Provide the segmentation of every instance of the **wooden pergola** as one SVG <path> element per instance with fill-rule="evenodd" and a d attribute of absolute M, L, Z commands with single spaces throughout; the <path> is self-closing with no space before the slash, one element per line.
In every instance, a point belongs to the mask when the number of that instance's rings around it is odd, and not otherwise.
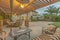
<path fill-rule="evenodd" d="M 12 0 L 12 3 L 10 2 L 11 0 L 0 0 L 0 9 L 6 13 L 11 13 L 11 5 L 9 4 L 12 4 L 12 9 L 12 13 L 17 13 L 21 14 L 30 12 L 31 10 L 35 10 L 42 7 L 52 4 L 59 1 L 60 0 L 29 0 L 29 2 L 22 5 L 24 5 L 24 8 L 21 8 L 21 3 L 20 3 L 16 0 Z"/>
<path fill-rule="evenodd" d="M 32 11 L 33 10 L 37 10 L 35 9 L 41 8 L 48 5 L 58 2 L 60 0 L 28 0 L 30 1 L 26 0 L 29 2 L 27 3 L 22 3 L 21 4 L 22 0 L 18 0 L 21 2 L 19 2 L 16 0 L 0 0 L 0 8 L 3 12 L 8 14 L 11 13 L 15 13 L 20 14 L 27 13 L 27 17 L 28 16 L 28 12 Z M 26 26 L 28 27 L 29 26 L 28 17 L 26 19 Z M 23 0 L 23 1 L 24 1 L 25 0 Z"/>
<path fill-rule="evenodd" d="M 17 13 L 17 14 L 23 14 L 23 13 L 27 13 L 33 10 L 39 9 L 38 8 L 41 8 L 43 7 L 58 2 L 59 0 L 29 0 L 29 2 L 28 3 L 20 3 L 20 2 L 18 2 L 17 0 L 0 0 L 0 10 L 2 10 L 3 12 L 9 14 L 9 13 Z M 25 21 L 25 26 L 28 28 L 29 26 L 28 14 L 27 14 L 27 17 Z M 3 21 L 4 19 L 0 20 L 0 31 L 2 31 L 2 27 L 3 27 Z M 24 0 L 20 0 L 20 1 L 24 1 Z M 10 30 L 12 30 L 11 28 Z M 28 1 L 28 0 L 27 0 Z M 11 27 L 12 28 L 12 27 Z"/>

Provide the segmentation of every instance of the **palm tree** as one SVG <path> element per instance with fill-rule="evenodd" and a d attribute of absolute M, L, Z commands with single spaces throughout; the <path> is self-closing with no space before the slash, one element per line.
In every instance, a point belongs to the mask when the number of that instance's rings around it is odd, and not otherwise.
<path fill-rule="evenodd" d="M 50 6 L 47 8 L 48 9 L 44 11 L 50 14 L 49 15 L 50 20 L 54 17 L 51 17 L 55 14 L 52 13 L 55 13 L 57 17 L 58 13 L 60 13 L 59 9 L 60 11 L 60 8 L 58 8 L 54 6 Z"/>
<path fill-rule="evenodd" d="M 54 12 L 55 7 L 54 6 L 50 6 L 47 8 L 48 9 L 44 11 L 48 13 L 49 13 L 49 19 L 51 20 L 52 19 L 52 15 Z"/>
<path fill-rule="evenodd" d="M 52 6 L 50 6 L 46 8 L 48 9 L 44 11 L 50 14 L 53 14 L 56 7 Z"/>
<path fill-rule="evenodd" d="M 60 6 L 59 8 L 55 8 L 54 13 L 55 11 L 57 17 L 58 13 L 60 13 Z"/>

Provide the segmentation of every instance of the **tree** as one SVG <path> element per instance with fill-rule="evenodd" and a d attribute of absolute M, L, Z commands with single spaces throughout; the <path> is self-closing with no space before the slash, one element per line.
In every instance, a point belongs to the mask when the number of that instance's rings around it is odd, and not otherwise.
<path fill-rule="evenodd" d="M 52 6 L 50 6 L 46 8 L 48 9 L 44 11 L 50 14 L 53 14 L 56 7 Z"/>
<path fill-rule="evenodd" d="M 55 13 L 57 17 L 58 13 L 60 13 L 59 9 L 60 11 L 60 8 L 58 8 L 54 6 L 50 6 L 47 8 L 48 9 L 44 11 L 48 13 L 49 13 L 49 19 L 52 20 L 53 19 L 53 15 L 55 15 Z"/>
<path fill-rule="evenodd" d="M 55 7 L 54 13 L 55 12 L 57 17 L 58 13 L 60 13 L 60 7 L 58 8 Z"/>
<path fill-rule="evenodd" d="M 52 17 L 53 12 L 54 14 L 55 7 L 54 6 L 50 6 L 47 8 L 48 9 L 44 11 L 48 13 L 49 13 L 49 18 L 51 21 Z"/>
<path fill-rule="evenodd" d="M 45 13 L 47 14 L 43 14 L 44 19 L 49 19 L 49 14 Z"/>

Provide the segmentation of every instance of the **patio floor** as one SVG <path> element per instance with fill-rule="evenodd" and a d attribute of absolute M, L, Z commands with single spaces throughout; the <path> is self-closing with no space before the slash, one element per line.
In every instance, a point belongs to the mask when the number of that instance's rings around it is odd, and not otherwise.
<path fill-rule="evenodd" d="M 46 28 L 50 26 L 48 24 L 53 22 L 47 22 L 43 21 L 39 21 L 37 22 L 30 22 L 30 26 L 29 24 L 30 27 L 28 27 L 32 30 L 31 35 L 31 39 L 40 35 L 41 35 L 42 31 L 42 27 Z M 24 36 L 18 38 L 18 40 L 29 40 L 27 36 L 26 35 L 22 35 Z M 14 39 L 10 39 L 12 38 L 8 36 L 7 39 L 8 40 L 12 40 Z M 5 29 L 8 33 L 9 33 L 9 29 Z"/>

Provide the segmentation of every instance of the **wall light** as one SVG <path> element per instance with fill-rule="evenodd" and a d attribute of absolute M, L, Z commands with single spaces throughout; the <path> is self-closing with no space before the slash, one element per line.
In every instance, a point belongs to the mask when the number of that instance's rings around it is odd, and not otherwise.
<path fill-rule="evenodd" d="M 24 4 L 21 4 L 20 7 L 23 8 L 25 7 Z"/>

